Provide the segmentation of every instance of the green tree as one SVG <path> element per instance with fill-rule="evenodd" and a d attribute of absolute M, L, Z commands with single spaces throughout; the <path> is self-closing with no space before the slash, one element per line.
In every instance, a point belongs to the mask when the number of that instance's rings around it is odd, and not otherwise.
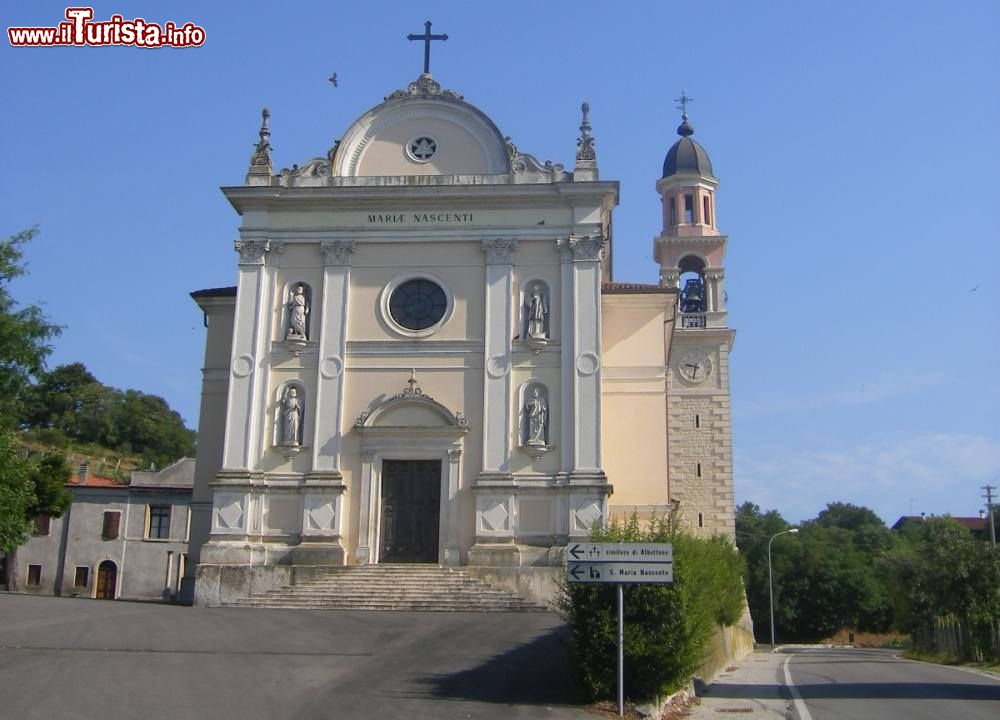
<path fill-rule="evenodd" d="M 194 451 L 194 432 L 186 428 L 180 415 L 171 409 L 164 399 L 134 390 L 123 391 L 103 385 L 80 363 L 60 366 L 39 375 L 38 382 L 26 389 L 22 425 L 52 433 L 57 431 L 74 440 L 141 454 L 146 464 L 155 463 L 162 466 Z"/>
<path fill-rule="evenodd" d="M 6 585 L 8 590 L 16 590 L 18 577 L 17 558 L 17 547 L 27 539 L 32 523 L 37 516 L 58 517 L 71 505 L 72 496 L 64 487 L 72 472 L 64 456 L 58 453 L 48 453 L 36 459 L 30 459 L 18 448 L 14 433 L 9 430 L 0 430 L 0 551 L 6 554 Z"/>
<path fill-rule="evenodd" d="M 797 537 L 781 535 L 772 544 L 772 568 L 774 580 L 774 608 L 776 635 L 779 639 L 819 640 L 847 627 L 882 632 L 892 624 L 892 602 L 887 582 L 878 562 L 892 545 L 892 534 L 877 515 L 867 508 L 835 502 L 819 513 L 816 519 L 801 523 Z M 748 601 L 758 640 L 769 640 L 771 635 L 767 547 L 770 539 L 791 526 L 776 512 L 762 513 L 757 505 L 746 503 L 737 509 L 736 524 L 738 545 L 747 565 L 746 581 Z"/>
<path fill-rule="evenodd" d="M 29 529 L 29 511 L 37 502 L 32 474 L 32 465 L 17 448 L 14 434 L 7 430 L 0 430 L 0 552 L 10 553 L 26 539 Z"/>
<path fill-rule="evenodd" d="M 34 376 L 43 371 L 45 358 L 51 353 L 50 340 L 59 334 L 60 328 L 48 321 L 41 309 L 35 305 L 20 307 L 10 295 L 9 284 L 14 279 L 26 273 L 22 262 L 23 248 L 37 233 L 36 227 L 15 234 L 0 242 L 0 426 L 12 427 L 21 415 L 20 406 L 24 388 Z"/>
<path fill-rule="evenodd" d="M 746 567 L 744 580 L 748 605 L 754 622 L 754 631 L 758 640 L 770 642 L 770 625 L 768 579 L 768 541 L 775 535 L 792 526 L 774 509 L 763 513 L 758 505 L 747 501 L 736 509 L 736 542 Z M 794 546 L 797 541 L 786 536 L 780 536 L 772 545 L 772 567 L 775 579 L 775 621 L 779 628 L 787 628 L 795 620 L 796 603 L 785 601 L 786 589 L 794 578 L 792 570 Z"/>
<path fill-rule="evenodd" d="M 951 618 L 961 623 L 971 652 L 989 653 L 991 649 L 990 634 L 1000 621 L 1000 550 L 973 537 L 967 528 L 947 516 L 912 524 L 903 531 L 901 541 L 886 560 L 885 565 L 891 577 L 898 627 L 912 633 L 933 628 L 936 621 Z"/>

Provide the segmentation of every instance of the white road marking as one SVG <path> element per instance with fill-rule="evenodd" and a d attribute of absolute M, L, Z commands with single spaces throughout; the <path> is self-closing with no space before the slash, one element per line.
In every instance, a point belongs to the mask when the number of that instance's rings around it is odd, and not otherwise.
<path fill-rule="evenodd" d="M 794 655 L 789 655 L 783 665 L 785 682 L 791 693 L 800 720 L 812 720 L 811 716 L 803 700 L 790 675 L 789 666 L 790 661 Z"/>

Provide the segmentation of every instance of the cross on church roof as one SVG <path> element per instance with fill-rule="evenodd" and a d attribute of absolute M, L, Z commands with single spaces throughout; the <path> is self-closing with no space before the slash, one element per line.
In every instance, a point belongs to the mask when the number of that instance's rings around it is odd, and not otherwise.
<path fill-rule="evenodd" d="M 693 98 L 686 96 L 686 94 L 682 89 L 682 95 L 674 101 L 680 103 L 677 107 L 677 109 L 681 109 L 684 116 L 686 117 L 686 106 L 688 103 L 693 101 Z"/>
<path fill-rule="evenodd" d="M 431 34 L 431 21 L 425 21 L 425 31 L 423 35 L 411 34 L 407 35 L 407 39 L 411 41 L 420 40 L 424 40 L 424 61 L 423 74 L 429 74 L 430 42 L 434 40 L 446 41 L 448 38 L 448 34 Z"/>

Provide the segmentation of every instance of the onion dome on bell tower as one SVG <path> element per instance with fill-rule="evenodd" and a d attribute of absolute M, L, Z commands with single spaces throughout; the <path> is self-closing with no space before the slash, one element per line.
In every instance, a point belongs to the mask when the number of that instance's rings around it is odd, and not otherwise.
<path fill-rule="evenodd" d="M 669 149 L 664 159 L 662 177 L 655 183 L 662 200 L 662 231 L 654 240 L 654 257 L 660 265 L 660 282 L 663 287 L 678 288 L 682 329 L 725 327 L 725 294 L 723 286 L 726 237 L 719 232 L 716 224 L 715 195 L 719 182 L 715 176 L 707 151 L 691 137 L 695 133 L 685 106 L 692 100 L 682 92 L 678 107 L 682 114 L 677 133 L 680 137 Z"/>
<path fill-rule="evenodd" d="M 707 152 L 699 143 L 691 138 L 694 133 L 694 127 L 690 124 L 686 110 L 682 115 L 682 121 L 676 132 L 681 137 L 668 151 L 664 160 L 662 177 L 665 178 L 680 174 L 693 174 L 714 178 L 711 162 Z"/>

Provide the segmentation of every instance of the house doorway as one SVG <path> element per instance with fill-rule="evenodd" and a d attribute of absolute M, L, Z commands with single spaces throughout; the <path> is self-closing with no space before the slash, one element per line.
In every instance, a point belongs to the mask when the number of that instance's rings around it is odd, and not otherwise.
<path fill-rule="evenodd" d="M 437 563 L 439 559 L 439 538 L 441 486 L 441 460 L 383 460 L 381 488 L 382 498 L 380 563 Z"/>
<path fill-rule="evenodd" d="M 96 591 L 96 599 L 106 599 L 111 600 L 115 599 L 117 580 L 117 568 L 114 562 L 107 560 L 101 562 L 98 569 Z"/>

